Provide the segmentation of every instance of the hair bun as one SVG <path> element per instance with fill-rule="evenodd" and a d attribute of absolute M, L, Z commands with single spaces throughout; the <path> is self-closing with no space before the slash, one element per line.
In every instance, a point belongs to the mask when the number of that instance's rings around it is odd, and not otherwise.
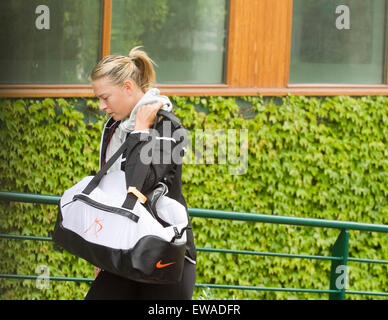
<path fill-rule="evenodd" d="M 91 76 L 93 81 L 102 77 L 108 76 L 112 82 L 118 85 L 122 85 L 126 80 L 131 79 L 145 92 L 152 87 L 153 83 L 155 80 L 155 72 L 153 68 L 154 63 L 144 51 L 138 49 L 142 46 L 137 46 L 132 49 L 127 56 L 114 56 L 114 55 L 103 58 L 92 71 Z"/>
<path fill-rule="evenodd" d="M 142 55 L 143 51 L 139 50 L 139 49 L 143 47 L 141 46 L 137 46 L 133 48 L 132 48 L 128 55 L 128 57 L 132 59 L 133 60 L 137 59 L 138 58 Z"/>

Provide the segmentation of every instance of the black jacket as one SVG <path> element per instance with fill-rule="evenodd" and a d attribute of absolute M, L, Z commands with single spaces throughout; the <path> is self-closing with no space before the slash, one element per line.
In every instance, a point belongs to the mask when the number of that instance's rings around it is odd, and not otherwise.
<path fill-rule="evenodd" d="M 154 189 L 158 182 L 163 181 L 167 186 L 169 191 L 166 195 L 182 204 L 187 209 L 187 205 L 184 197 L 182 193 L 182 167 L 181 160 L 184 155 L 184 151 L 179 152 L 179 156 L 177 156 L 179 150 L 182 150 L 182 141 L 176 141 L 178 136 L 182 136 L 176 130 L 182 128 L 179 119 L 172 115 L 173 122 L 164 116 L 154 127 L 157 139 L 153 141 L 156 142 L 152 150 L 152 159 L 149 173 L 145 180 L 143 187 L 140 191 L 145 194 Z M 100 153 L 100 169 L 104 165 L 106 161 L 105 157 L 108 145 L 113 134 L 120 122 L 110 118 L 105 125 L 101 138 Z M 187 231 L 187 242 L 186 255 L 190 262 L 196 262 L 196 253 L 190 219 Z M 137 146 L 131 155 L 131 159 L 133 159 L 133 153 L 137 154 L 138 156 L 136 161 L 140 161 L 140 155 L 145 149 L 141 149 L 148 142 L 146 137 L 150 135 L 134 131 L 130 133 L 132 138 L 138 139 L 145 142 Z M 121 162 L 121 170 L 125 171 L 126 159 Z M 166 114 L 162 110 L 161 114 Z"/>

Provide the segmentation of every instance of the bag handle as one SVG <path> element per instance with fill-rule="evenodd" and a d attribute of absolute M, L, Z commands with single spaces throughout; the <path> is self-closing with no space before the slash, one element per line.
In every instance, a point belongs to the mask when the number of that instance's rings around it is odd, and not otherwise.
<path fill-rule="evenodd" d="M 142 190 L 144 183 L 150 169 L 150 164 L 145 164 L 141 161 L 137 161 L 134 168 L 131 170 L 129 170 L 129 164 L 132 161 L 129 161 L 132 151 L 133 150 L 128 150 L 126 157 L 125 173 L 126 181 L 126 185 L 128 192 L 125 200 L 122 207 L 127 209 L 132 210 L 136 204 L 138 198 L 141 198 L 133 192 L 130 192 L 130 188 L 135 188 L 140 194 L 140 190 Z M 170 119 L 170 112 L 167 112 L 161 109 L 159 109 L 155 117 L 153 129 L 155 129 L 158 122 L 159 116 L 161 115 Z"/>
<path fill-rule="evenodd" d="M 137 161 L 133 170 L 129 170 L 129 165 L 130 161 L 128 161 L 131 154 L 132 150 L 127 153 L 125 171 L 126 180 L 127 186 L 126 184 L 127 189 L 130 187 L 135 187 L 138 191 L 142 190 L 145 180 L 150 169 L 150 164 L 145 164 L 141 161 Z M 166 111 L 162 109 L 159 109 L 155 117 L 153 129 L 155 129 L 158 122 L 159 116 L 164 117 L 171 121 L 175 129 L 182 127 L 180 120 L 171 112 Z M 133 193 L 128 193 L 122 207 L 131 210 L 133 209 L 137 201 L 138 197 Z"/>

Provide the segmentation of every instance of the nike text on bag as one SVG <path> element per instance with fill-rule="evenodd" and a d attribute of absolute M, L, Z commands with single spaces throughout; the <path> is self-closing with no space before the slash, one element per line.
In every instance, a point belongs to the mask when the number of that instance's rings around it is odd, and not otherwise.
<path fill-rule="evenodd" d="M 58 216 L 53 235 L 54 242 L 69 252 L 86 260 L 98 267 L 114 274 L 137 281 L 149 283 L 174 283 L 180 280 L 182 276 L 186 244 L 186 231 L 188 224 L 188 216 L 186 208 L 176 200 L 165 195 L 168 191 L 166 184 L 160 182 L 154 190 L 146 195 L 146 202 L 138 192 L 143 186 L 150 164 L 143 164 L 140 160 L 136 162 L 135 170 L 131 172 L 119 170 L 106 174 L 110 166 L 125 152 L 128 161 L 130 156 L 134 156 L 131 152 L 140 142 L 129 135 L 127 139 L 119 149 L 96 175 L 86 177 L 69 189 L 65 191 L 60 201 Z"/>

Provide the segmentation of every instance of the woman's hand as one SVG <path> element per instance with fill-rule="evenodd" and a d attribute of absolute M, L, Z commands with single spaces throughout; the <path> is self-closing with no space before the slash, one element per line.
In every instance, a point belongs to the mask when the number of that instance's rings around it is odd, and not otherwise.
<path fill-rule="evenodd" d="M 94 277 L 96 278 L 101 270 L 100 268 L 94 267 Z"/>
<path fill-rule="evenodd" d="M 154 123 L 155 117 L 158 111 L 162 106 L 162 102 L 159 102 L 155 104 L 149 104 L 140 106 L 136 113 L 134 130 L 148 130 Z"/>

